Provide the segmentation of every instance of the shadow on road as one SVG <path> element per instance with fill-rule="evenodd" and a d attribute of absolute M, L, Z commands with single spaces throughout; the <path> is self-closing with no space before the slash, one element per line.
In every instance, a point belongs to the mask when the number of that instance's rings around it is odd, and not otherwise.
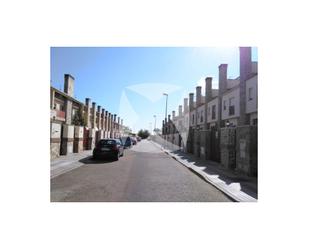
<path fill-rule="evenodd" d="M 103 159 L 93 159 L 93 157 L 91 156 L 89 156 L 85 158 L 79 160 L 79 162 L 86 164 L 99 164 L 106 163 L 115 162 L 116 160 L 110 158 L 109 160 L 109 158 Z"/>

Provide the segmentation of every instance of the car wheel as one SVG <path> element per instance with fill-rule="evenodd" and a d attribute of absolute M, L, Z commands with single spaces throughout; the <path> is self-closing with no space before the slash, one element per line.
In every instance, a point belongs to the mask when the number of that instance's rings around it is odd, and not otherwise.
<path fill-rule="evenodd" d="M 118 152 L 115 156 L 115 160 L 119 160 L 119 154 Z"/>
<path fill-rule="evenodd" d="M 92 157 L 93 160 L 96 160 L 97 158 L 94 154 Z"/>

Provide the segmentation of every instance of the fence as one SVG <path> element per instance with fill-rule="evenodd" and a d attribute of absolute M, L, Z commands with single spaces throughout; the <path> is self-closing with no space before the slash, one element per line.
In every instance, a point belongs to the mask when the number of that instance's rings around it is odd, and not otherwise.
<path fill-rule="evenodd" d="M 182 137 L 186 135 L 177 133 L 173 134 L 158 136 L 153 136 L 152 139 L 167 149 L 174 151 L 179 150 L 193 154 L 198 158 L 215 161 L 221 163 L 222 166 L 230 170 L 233 170 L 241 172 L 251 176 L 257 176 L 258 171 L 257 162 L 257 126 L 253 126 L 247 125 L 248 126 L 228 127 L 219 129 L 199 130 L 190 129 L 187 137 Z"/>

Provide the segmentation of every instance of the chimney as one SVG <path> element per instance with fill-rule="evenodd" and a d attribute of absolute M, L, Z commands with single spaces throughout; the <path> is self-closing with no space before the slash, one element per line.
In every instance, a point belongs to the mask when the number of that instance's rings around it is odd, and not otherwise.
<path fill-rule="evenodd" d="M 201 102 L 201 91 L 202 87 L 201 86 L 197 86 L 196 89 L 196 107 L 200 106 Z"/>
<path fill-rule="evenodd" d="M 92 122 L 91 120 L 92 124 L 92 128 L 96 128 L 96 103 L 94 102 L 92 102 Z"/>
<path fill-rule="evenodd" d="M 208 103 L 212 98 L 212 77 L 207 77 L 206 80 L 206 102 Z"/>
<path fill-rule="evenodd" d="M 182 116 L 182 105 L 179 105 L 178 114 L 180 116 Z"/>
<path fill-rule="evenodd" d="M 184 113 L 187 113 L 188 111 L 188 98 L 184 98 Z"/>
<path fill-rule="evenodd" d="M 90 98 L 86 98 L 85 100 L 86 110 L 86 125 L 87 127 L 91 127 L 90 112 L 90 103 L 91 99 Z"/>
<path fill-rule="evenodd" d="M 99 105 L 97 106 L 98 118 L 97 125 L 98 129 L 101 129 L 101 106 Z"/>
<path fill-rule="evenodd" d="M 219 67 L 219 95 L 221 95 L 222 97 L 222 95 L 227 89 L 227 66 L 229 65 L 225 64 L 221 64 Z"/>
<path fill-rule="evenodd" d="M 109 129 L 110 132 L 112 129 L 112 115 L 110 112 L 108 115 Z M 110 135 L 110 137 L 111 137 L 111 136 Z"/>
<path fill-rule="evenodd" d="M 252 71 L 251 50 L 251 47 L 241 47 L 239 48 L 240 52 L 240 74 L 239 95 L 239 114 L 238 125 L 246 125 L 250 122 L 247 115 L 246 114 L 246 85 L 245 83 L 248 77 Z"/>
<path fill-rule="evenodd" d="M 168 121 L 172 120 L 171 119 L 170 120 L 171 116 L 169 113 L 168 117 Z"/>
<path fill-rule="evenodd" d="M 104 131 L 105 129 L 105 110 L 106 109 L 102 108 L 102 112 L 101 127 Z"/>
<path fill-rule="evenodd" d="M 117 121 L 119 121 L 116 123 L 120 124 L 120 118 L 119 116 Z"/>
<path fill-rule="evenodd" d="M 72 97 L 74 97 L 74 77 L 69 74 L 65 74 L 64 77 L 64 92 L 68 95 Z"/>
<path fill-rule="evenodd" d="M 251 51 L 251 47 L 241 47 L 239 48 L 240 52 L 240 81 L 245 81 L 248 77 L 252 71 L 252 66 Z"/>
<path fill-rule="evenodd" d="M 194 104 L 193 100 L 194 96 L 194 93 L 190 93 L 189 96 L 189 111 L 192 111 L 194 108 L 193 104 Z"/>
<path fill-rule="evenodd" d="M 175 118 L 175 111 L 172 111 L 172 120 L 176 119 Z"/>

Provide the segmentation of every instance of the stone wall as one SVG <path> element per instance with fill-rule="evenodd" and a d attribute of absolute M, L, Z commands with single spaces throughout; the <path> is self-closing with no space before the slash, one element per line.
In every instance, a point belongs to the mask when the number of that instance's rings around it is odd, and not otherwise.
<path fill-rule="evenodd" d="M 252 176 L 257 176 L 257 127 L 255 126 L 240 126 L 236 128 L 236 170 Z"/>
<path fill-rule="evenodd" d="M 221 164 L 226 168 L 230 169 L 234 169 L 236 166 L 236 128 L 222 128 L 221 130 L 220 145 L 221 151 L 220 149 L 220 154 Z"/>
<path fill-rule="evenodd" d="M 96 141 L 96 129 L 92 129 L 94 128 L 90 129 L 89 128 L 89 133 L 88 150 L 90 150 L 94 149 Z"/>
<path fill-rule="evenodd" d="M 62 135 L 61 146 L 61 155 L 66 155 L 72 153 L 73 153 L 73 149 L 74 135 L 74 127 L 75 126 L 71 125 L 64 124 L 63 127 Z"/>
<path fill-rule="evenodd" d="M 51 159 L 58 157 L 60 154 L 61 135 L 61 124 L 55 123 L 52 122 L 50 125 L 50 151 Z"/>
<path fill-rule="evenodd" d="M 193 149 L 194 139 L 194 130 L 190 127 L 188 135 L 187 144 L 187 152 L 190 153 L 194 153 Z"/>
<path fill-rule="evenodd" d="M 206 133 L 208 131 L 204 130 L 202 130 L 198 133 L 201 133 L 199 134 L 200 144 L 200 158 L 202 159 L 206 159 Z"/>
<path fill-rule="evenodd" d="M 200 131 L 195 129 L 194 132 L 193 148 L 194 155 L 198 157 L 200 157 Z"/>
<path fill-rule="evenodd" d="M 205 158 L 206 160 L 210 160 L 211 146 L 211 142 L 210 138 L 211 132 L 210 130 L 206 130 L 204 131 L 205 137 Z"/>
<path fill-rule="evenodd" d="M 84 131 L 84 127 L 80 126 L 75 126 L 74 129 L 74 143 L 73 152 L 75 153 L 79 153 L 79 152 L 83 151 L 83 139 Z"/>

